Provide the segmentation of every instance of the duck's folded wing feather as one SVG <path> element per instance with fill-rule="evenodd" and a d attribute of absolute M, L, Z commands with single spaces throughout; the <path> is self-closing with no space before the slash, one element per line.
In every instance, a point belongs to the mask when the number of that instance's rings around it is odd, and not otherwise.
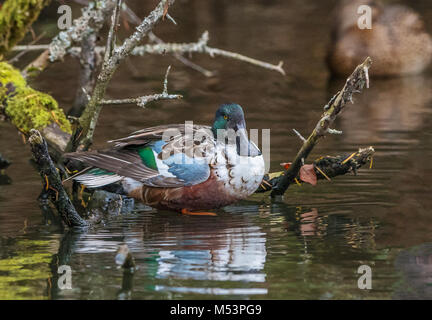
<path fill-rule="evenodd" d="M 140 182 L 147 186 L 156 187 L 175 187 L 188 186 L 200 183 L 206 181 L 210 175 L 210 168 L 207 163 L 197 159 L 178 160 L 179 153 L 162 161 L 158 159 L 158 170 L 151 169 L 144 164 L 139 154 L 133 151 L 123 150 L 109 150 L 107 151 L 96 151 L 71 153 L 65 154 L 65 158 L 81 161 L 87 165 L 105 170 L 110 173 L 115 174 L 115 177 L 128 177 Z M 104 184 L 101 180 L 100 175 L 97 179 L 99 184 L 94 186 L 106 185 L 109 182 L 116 182 L 111 180 L 114 176 L 109 177 Z M 76 180 L 80 181 L 79 176 Z"/>
<path fill-rule="evenodd" d="M 114 148 L 102 151 L 80 152 L 65 154 L 65 158 L 78 160 L 90 166 L 102 169 L 119 176 L 131 178 L 148 186 L 157 187 L 170 187 L 189 186 L 206 181 L 210 175 L 210 166 L 204 157 L 213 151 L 213 136 L 208 126 L 191 126 L 192 132 L 188 132 L 188 128 L 183 124 L 177 125 L 165 125 L 139 130 L 124 138 L 111 141 L 115 143 Z"/>
<path fill-rule="evenodd" d="M 178 135 L 183 135 L 188 128 L 186 124 L 172 124 L 168 125 L 163 125 L 151 127 L 136 131 L 126 137 L 118 139 L 107 141 L 110 143 L 114 143 L 115 148 L 123 148 L 128 146 L 145 145 L 151 142 L 159 140 L 171 140 Z M 202 129 L 210 130 L 209 126 L 198 125 L 194 125 L 190 127 L 194 133 Z"/>
<path fill-rule="evenodd" d="M 105 170 L 118 176 L 131 178 L 144 184 L 149 186 L 160 187 L 174 187 L 183 186 L 184 182 L 174 177 L 159 177 L 159 172 L 144 165 L 139 155 L 132 151 L 125 151 L 119 152 L 115 150 L 109 150 L 107 151 L 96 151 L 71 153 L 65 154 L 65 158 L 81 161 L 87 165 Z"/>

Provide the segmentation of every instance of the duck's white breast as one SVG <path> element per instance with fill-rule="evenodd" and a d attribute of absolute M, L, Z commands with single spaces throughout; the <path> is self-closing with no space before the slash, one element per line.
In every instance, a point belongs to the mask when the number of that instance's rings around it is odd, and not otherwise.
<path fill-rule="evenodd" d="M 211 163 L 214 172 L 219 180 L 224 182 L 225 190 L 231 195 L 240 199 L 244 199 L 256 191 L 262 181 L 265 170 L 265 165 L 263 156 L 250 157 L 240 156 L 237 153 L 236 147 L 231 145 L 220 145 L 216 144 L 215 155 Z"/>

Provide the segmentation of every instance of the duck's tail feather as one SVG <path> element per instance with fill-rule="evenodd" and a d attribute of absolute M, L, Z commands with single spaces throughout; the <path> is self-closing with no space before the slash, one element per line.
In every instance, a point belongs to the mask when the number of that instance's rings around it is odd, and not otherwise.
<path fill-rule="evenodd" d="M 96 188 L 101 187 L 118 182 L 124 179 L 124 177 L 98 168 L 95 168 L 76 176 L 73 179 L 89 188 Z"/>

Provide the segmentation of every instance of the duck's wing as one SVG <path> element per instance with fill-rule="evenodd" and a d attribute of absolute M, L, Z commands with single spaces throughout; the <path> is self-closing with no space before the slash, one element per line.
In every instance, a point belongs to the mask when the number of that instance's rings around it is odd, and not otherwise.
<path fill-rule="evenodd" d="M 200 125 L 170 124 L 172 125 L 163 125 L 151 127 L 139 130 L 132 133 L 128 136 L 123 138 L 107 141 L 110 143 L 114 143 L 114 148 L 122 148 L 133 145 L 143 145 L 152 142 L 160 140 L 168 141 L 179 136 L 191 131 L 195 133 L 204 130 L 210 131 L 208 130 L 212 129 L 208 126 Z"/>
<path fill-rule="evenodd" d="M 174 187 L 194 185 L 206 181 L 210 175 L 209 159 L 214 151 L 214 139 L 209 127 L 199 126 L 194 126 L 192 133 L 184 130 L 185 125 L 177 126 L 178 130 L 169 138 L 165 132 L 174 126 L 170 125 L 150 128 L 136 132 L 125 138 L 112 141 L 117 144 L 113 149 L 98 151 L 80 152 L 65 154 L 66 158 L 78 160 L 90 166 L 104 170 L 102 175 L 100 171 L 90 171 L 74 178 L 87 186 L 97 187 L 118 181 L 125 177 L 133 179 L 145 185 L 155 187 Z"/>

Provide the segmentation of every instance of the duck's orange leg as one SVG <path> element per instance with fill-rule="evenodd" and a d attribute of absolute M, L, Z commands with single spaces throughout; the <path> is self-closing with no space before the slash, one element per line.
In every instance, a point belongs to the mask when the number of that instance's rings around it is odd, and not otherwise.
<path fill-rule="evenodd" d="M 192 212 L 187 209 L 185 209 L 185 208 L 181 210 L 181 213 L 185 215 L 192 215 L 209 216 L 217 216 L 217 214 L 216 213 L 208 212 Z"/>

